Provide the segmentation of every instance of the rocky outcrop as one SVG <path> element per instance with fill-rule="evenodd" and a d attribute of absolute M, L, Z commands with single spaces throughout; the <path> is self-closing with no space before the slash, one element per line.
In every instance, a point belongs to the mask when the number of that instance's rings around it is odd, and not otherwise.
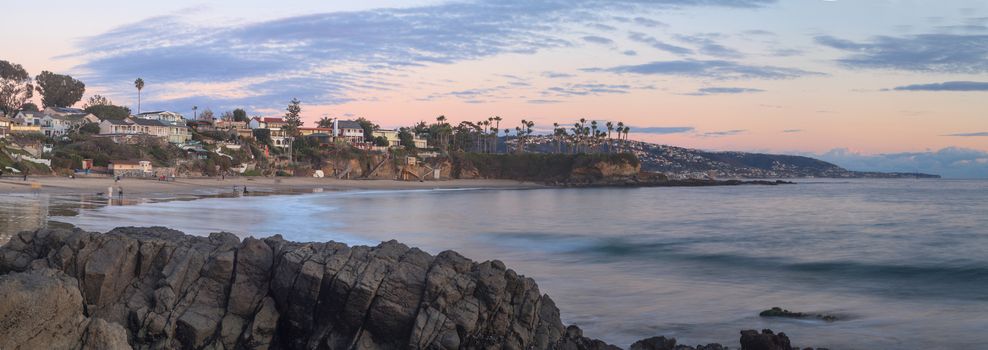
<path fill-rule="evenodd" d="M 500 261 L 474 262 L 450 250 L 434 256 L 391 240 L 375 247 L 349 246 L 339 243 L 299 243 L 286 241 L 279 237 L 240 240 L 230 233 L 215 233 L 207 237 L 188 236 L 174 230 L 159 228 L 119 228 L 104 234 L 72 230 L 41 230 L 17 234 L 0 251 L 0 349 L 118 349 L 494 349 L 617 349 L 605 343 L 585 337 L 577 326 L 564 327 L 552 299 L 540 293 L 535 282 L 508 269 Z M 637 342 L 634 349 L 666 349 L 670 339 Z M 778 339 L 755 333 L 750 344 L 783 344 Z M 748 349 L 784 349 L 776 347 L 744 347 Z"/>

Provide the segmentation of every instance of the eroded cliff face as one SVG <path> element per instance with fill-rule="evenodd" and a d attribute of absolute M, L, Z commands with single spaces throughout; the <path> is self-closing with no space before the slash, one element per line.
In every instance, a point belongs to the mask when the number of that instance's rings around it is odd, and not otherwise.
<path fill-rule="evenodd" d="M 18 234 L 0 252 L 0 290 L 6 298 L 0 309 L 0 348 L 110 348 L 130 346 L 141 349 L 185 348 L 190 349 L 451 349 L 604 348 L 606 344 L 583 338 L 575 328 L 568 331 L 559 320 L 559 311 L 549 297 L 541 294 L 533 279 L 520 276 L 497 261 L 476 263 L 450 250 L 434 256 L 393 241 L 373 247 L 349 247 L 340 243 L 296 243 L 277 238 L 239 240 L 230 233 L 218 233 L 202 238 L 163 228 L 119 228 L 103 235 L 75 230 L 42 230 Z"/>

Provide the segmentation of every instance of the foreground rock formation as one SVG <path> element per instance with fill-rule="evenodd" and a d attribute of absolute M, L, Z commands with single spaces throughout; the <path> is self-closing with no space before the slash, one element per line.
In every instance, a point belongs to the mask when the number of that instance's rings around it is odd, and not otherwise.
<path fill-rule="evenodd" d="M 374 247 L 349 247 L 340 243 L 294 243 L 277 237 L 240 240 L 230 233 L 216 233 L 206 237 L 189 236 L 167 228 L 119 228 L 105 234 L 71 230 L 41 230 L 17 234 L 0 251 L 0 349 L 374 349 L 611 349 L 616 347 L 584 337 L 579 327 L 562 325 L 558 310 L 548 295 L 542 295 L 533 280 L 516 274 L 498 261 L 476 263 L 449 250 L 434 256 L 391 240 Z M 783 333 L 745 331 L 741 339 L 743 349 L 792 349 Z M 672 339 L 652 338 L 637 342 L 632 349 L 695 349 L 676 345 Z M 698 349 L 722 349 L 721 345 L 711 344 Z"/>

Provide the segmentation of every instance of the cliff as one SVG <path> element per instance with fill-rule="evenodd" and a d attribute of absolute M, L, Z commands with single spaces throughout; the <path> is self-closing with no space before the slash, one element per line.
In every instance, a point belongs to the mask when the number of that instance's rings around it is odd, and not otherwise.
<path fill-rule="evenodd" d="M 277 237 L 240 240 L 230 233 L 215 233 L 207 237 L 188 236 L 174 230 L 159 228 L 119 228 L 104 234 L 72 230 L 41 230 L 17 234 L 0 252 L 0 349 L 173 349 L 614 349 L 608 344 L 584 337 L 577 326 L 565 327 L 551 298 L 540 293 L 533 279 L 518 275 L 498 261 L 474 262 L 450 250 L 434 256 L 391 240 L 375 247 L 349 246 L 339 243 L 295 243 Z M 784 334 L 742 332 L 741 342 L 743 349 L 792 349 Z M 676 345 L 675 340 L 658 337 L 639 341 L 631 349 L 695 349 Z M 720 345 L 713 344 L 696 349 L 722 349 Z"/>

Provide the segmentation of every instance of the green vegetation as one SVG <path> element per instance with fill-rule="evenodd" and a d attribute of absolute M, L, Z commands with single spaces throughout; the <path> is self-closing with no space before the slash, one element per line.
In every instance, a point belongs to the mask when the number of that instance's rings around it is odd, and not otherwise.
<path fill-rule="evenodd" d="M 71 106 L 82 99 L 85 89 L 85 84 L 68 75 L 56 74 L 48 71 L 44 71 L 35 78 L 37 91 L 42 94 L 42 104 L 46 107 L 66 107 Z"/>
<path fill-rule="evenodd" d="M 21 65 L 9 62 L 4 60 L 0 60 L 0 112 L 7 115 L 12 115 L 33 96 L 34 89 L 29 74 Z"/>
<path fill-rule="evenodd" d="M 594 166 L 599 163 L 626 164 L 633 166 L 639 166 L 639 160 L 631 153 L 607 154 L 540 154 L 536 153 L 514 154 L 490 154 L 458 152 L 451 155 L 453 166 L 453 177 L 464 177 L 464 171 L 475 170 L 479 176 L 486 178 L 509 179 L 535 181 L 564 181 L 570 178 L 575 169 Z"/>

